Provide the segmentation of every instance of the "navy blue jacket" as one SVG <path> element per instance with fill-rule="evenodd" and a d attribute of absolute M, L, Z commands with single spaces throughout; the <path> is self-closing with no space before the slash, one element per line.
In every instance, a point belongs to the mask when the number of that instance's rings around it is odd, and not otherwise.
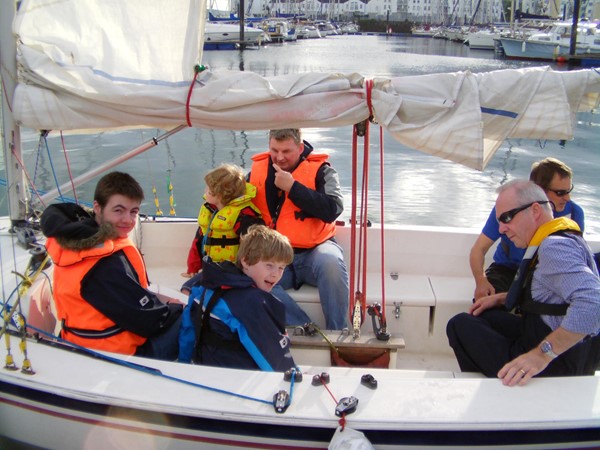
<path fill-rule="evenodd" d="M 234 368 L 284 372 L 296 366 L 289 350 L 290 341 L 286 334 L 285 325 L 285 307 L 276 297 L 255 287 L 253 281 L 230 262 L 215 263 L 205 260 L 199 280 L 192 289 L 190 297 L 196 305 L 202 304 L 205 309 L 215 290 L 221 289 L 221 294 L 210 314 L 209 327 L 202 332 L 199 344 L 199 363 L 209 365 Z"/>

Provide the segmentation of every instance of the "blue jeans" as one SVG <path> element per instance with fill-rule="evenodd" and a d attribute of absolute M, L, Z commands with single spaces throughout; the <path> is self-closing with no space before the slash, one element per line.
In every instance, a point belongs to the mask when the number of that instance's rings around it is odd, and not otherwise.
<path fill-rule="evenodd" d="M 292 264 L 286 267 L 283 277 L 273 289 L 271 293 L 282 301 L 286 307 L 286 325 L 300 325 L 312 321 L 285 290 L 297 287 L 304 283 L 317 287 L 326 323 L 326 328 L 332 330 L 339 330 L 347 327 L 347 321 L 349 305 L 349 286 L 347 270 L 344 262 L 342 248 L 335 242 L 328 240 L 310 250 L 295 254 Z"/>

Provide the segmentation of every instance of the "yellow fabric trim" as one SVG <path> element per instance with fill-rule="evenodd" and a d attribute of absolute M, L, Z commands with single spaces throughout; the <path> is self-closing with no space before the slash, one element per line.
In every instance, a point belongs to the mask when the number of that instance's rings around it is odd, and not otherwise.
<path fill-rule="evenodd" d="M 552 220 L 540 226 L 537 230 L 530 242 L 528 247 L 538 247 L 544 239 L 555 232 L 568 230 L 569 231 L 576 231 L 581 232 L 579 225 L 571 219 L 565 217 L 561 217 Z"/>

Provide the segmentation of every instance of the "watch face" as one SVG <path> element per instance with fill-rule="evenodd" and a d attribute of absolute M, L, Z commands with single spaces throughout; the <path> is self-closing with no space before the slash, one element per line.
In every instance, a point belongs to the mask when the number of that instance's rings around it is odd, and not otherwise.
<path fill-rule="evenodd" d="M 543 353 L 547 353 L 552 351 L 552 347 L 550 343 L 546 341 L 543 341 L 541 345 L 541 349 Z"/>

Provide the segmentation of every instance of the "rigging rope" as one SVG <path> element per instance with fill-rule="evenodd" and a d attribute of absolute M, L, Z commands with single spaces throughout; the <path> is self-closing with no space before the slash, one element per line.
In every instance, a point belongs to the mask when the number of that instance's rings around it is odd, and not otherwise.
<path fill-rule="evenodd" d="M 39 200 L 41 205 L 45 208 L 46 206 L 42 199 L 40 194 L 36 188 L 34 183 L 33 183 L 25 166 L 22 161 L 18 156 L 16 153 L 14 148 L 12 148 L 12 154 L 13 156 L 21 167 L 26 178 L 31 187 L 31 190 L 33 190 L 37 196 Z"/>
<path fill-rule="evenodd" d="M 385 211 L 384 206 L 384 140 L 383 127 L 379 126 L 379 133 L 380 155 L 380 210 L 381 228 L 380 232 L 381 236 L 381 287 L 382 302 L 381 307 L 381 321 L 383 325 L 383 331 L 386 332 L 386 318 L 385 307 L 386 303 L 385 298 L 385 253 L 384 212 Z"/>
<path fill-rule="evenodd" d="M 365 318 L 365 311 L 372 315 L 374 331 L 378 339 L 386 340 L 390 337 L 386 330 L 385 305 L 385 275 L 384 200 L 384 142 L 383 127 L 379 126 L 380 166 L 380 195 L 381 233 L 380 237 L 381 269 L 381 286 L 382 304 L 366 308 L 367 278 L 368 230 L 369 223 L 368 216 L 368 202 L 370 135 L 370 122 L 376 123 L 373 116 L 372 96 L 373 80 L 367 79 L 365 83 L 367 105 L 369 109 L 370 118 L 353 126 L 352 147 L 352 195 L 350 253 L 350 278 L 349 283 L 351 300 L 349 306 L 349 314 L 354 333 L 354 340 L 360 336 L 360 328 Z M 360 212 L 358 221 L 356 215 L 357 206 L 358 150 L 358 136 L 363 136 L 363 145 L 364 149 L 363 158 Z M 356 248 L 357 235 L 355 231 L 358 223 L 358 252 Z M 376 324 L 375 318 L 379 319 L 379 324 Z"/>
<path fill-rule="evenodd" d="M 66 148 L 63 133 L 61 129 L 60 134 L 62 147 L 63 151 L 69 176 L 69 179 L 71 183 L 74 198 L 76 203 L 79 204 L 79 203 L 76 190 L 74 183 L 70 165 Z"/>
<path fill-rule="evenodd" d="M 52 174 L 54 178 L 55 182 L 56 185 L 58 189 L 58 193 L 60 198 L 64 204 L 65 200 L 60 189 L 58 181 L 52 159 L 49 147 L 47 140 L 47 136 L 48 132 L 41 134 L 40 138 L 44 141 L 47 152 L 50 165 Z"/>
<path fill-rule="evenodd" d="M 190 85 L 186 101 L 186 122 L 188 127 L 192 127 L 190 115 L 190 103 L 193 89 L 197 81 L 197 76 L 207 68 L 203 65 L 196 65 L 194 68 L 194 77 Z"/>
<path fill-rule="evenodd" d="M 266 400 L 242 394 L 193 382 L 180 378 L 164 374 L 158 369 L 140 364 L 134 363 L 107 355 L 78 345 L 63 339 L 55 335 L 31 325 L 27 325 L 27 327 L 61 344 L 64 344 L 76 350 L 94 358 L 109 362 L 152 375 L 161 377 L 172 381 L 199 388 L 240 398 L 270 405 L 273 404 L 272 400 Z M 44 342 L 42 339 L 40 342 Z"/>
<path fill-rule="evenodd" d="M 369 144 L 369 122 L 365 121 L 354 126 L 353 133 L 352 164 L 352 191 L 351 224 L 350 289 L 351 300 L 349 306 L 349 313 L 355 340 L 360 336 L 360 327 L 364 321 L 366 310 L 366 268 L 367 246 L 367 230 L 368 220 L 367 216 L 368 188 Z M 364 149 L 363 156 L 362 179 L 360 205 L 360 213 L 357 221 L 356 215 L 357 205 L 358 151 L 358 135 L 363 136 L 363 143 Z M 358 251 L 356 247 L 356 229 L 358 223 Z"/>

